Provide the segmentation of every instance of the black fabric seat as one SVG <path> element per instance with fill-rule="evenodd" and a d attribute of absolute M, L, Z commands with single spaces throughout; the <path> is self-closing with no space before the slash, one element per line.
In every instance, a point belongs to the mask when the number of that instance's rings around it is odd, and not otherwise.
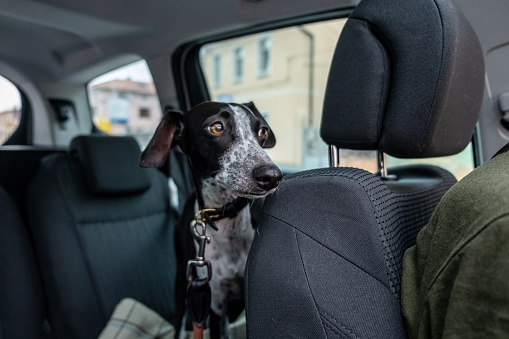
<path fill-rule="evenodd" d="M 44 296 L 34 254 L 26 227 L 17 206 L 12 198 L 0 187 L 0 291 L 0 338 L 5 339 L 32 338 L 45 338 L 44 323 L 46 314 Z"/>
<path fill-rule="evenodd" d="M 452 174 L 436 166 L 405 166 L 390 170 L 386 178 L 359 169 L 334 167 L 303 172 L 284 177 L 276 193 L 266 199 L 262 218 L 247 262 L 246 304 L 248 337 L 255 338 L 406 338 L 400 307 L 401 264 L 404 251 L 415 243 L 416 235 L 427 222 L 442 196 L 456 181 Z M 421 158 L 451 155 L 463 150 L 471 139 L 478 116 L 483 92 L 484 63 L 480 44 L 471 27 L 449 0 L 397 0 L 391 1 L 363 0 L 352 13 L 339 39 L 329 74 L 322 118 L 321 135 L 325 142 L 336 147 L 363 150 L 373 150 L 404 158 Z"/>
<path fill-rule="evenodd" d="M 171 218 L 168 183 L 168 178 L 156 169 L 141 169 L 136 165 L 140 150 L 133 138 L 125 137 L 80 136 L 73 140 L 68 154 L 49 156 L 43 159 L 39 169 L 27 190 L 26 204 L 30 228 L 34 238 L 49 306 L 51 331 L 54 338 L 96 338 L 102 330 L 118 302 L 125 297 L 133 298 L 143 303 L 171 322 L 175 324 L 174 285 L 176 268 L 173 237 L 175 222 Z"/>

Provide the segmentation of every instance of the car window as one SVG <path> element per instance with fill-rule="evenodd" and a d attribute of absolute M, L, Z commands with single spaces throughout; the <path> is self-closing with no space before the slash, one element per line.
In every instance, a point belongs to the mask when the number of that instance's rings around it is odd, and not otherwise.
<path fill-rule="evenodd" d="M 91 81 L 88 86 L 89 99 L 94 125 L 103 132 L 109 135 L 131 135 L 136 138 L 142 148 L 147 145 L 162 116 L 160 104 L 150 72 L 145 61 L 141 60 L 99 76 Z"/>
<path fill-rule="evenodd" d="M 4 77 L 0 76 L 0 145 L 4 144 L 14 132 L 15 132 L 19 125 L 21 117 L 21 97 L 19 91 L 15 85 Z"/>
<path fill-rule="evenodd" d="M 296 26 L 244 36 L 203 45 L 200 50 L 200 62 L 211 99 L 215 101 L 243 103 L 253 101 L 276 134 L 277 143 L 274 148 L 266 151 L 285 173 L 328 166 L 328 146 L 320 139 L 319 132 L 322 107 L 328 73 L 337 41 L 347 19 L 343 18 L 333 20 Z M 377 153 L 372 151 L 342 150 L 340 152 L 340 165 L 362 168 L 372 172 L 377 172 Z M 473 169 L 473 150 L 469 148 L 458 156 L 425 160 L 445 167 L 453 172 L 457 177 L 461 177 Z M 404 160 L 388 157 L 387 162 L 389 166 L 411 163 L 422 163 L 422 160 Z"/>

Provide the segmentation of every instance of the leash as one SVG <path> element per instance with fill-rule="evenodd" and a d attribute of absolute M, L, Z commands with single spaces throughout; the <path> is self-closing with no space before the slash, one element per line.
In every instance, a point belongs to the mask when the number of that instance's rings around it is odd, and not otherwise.
<path fill-rule="evenodd" d="M 217 226 L 214 222 L 226 218 L 235 218 L 241 210 L 248 205 L 251 200 L 246 198 L 238 198 L 231 202 L 220 208 L 202 209 L 196 214 L 191 226 L 191 232 L 195 240 L 198 244 L 198 250 L 195 259 L 188 261 L 187 265 L 186 274 L 188 282 L 187 291 L 187 303 L 188 313 L 193 324 L 193 335 L 194 339 L 202 339 L 204 326 L 210 312 L 211 296 L 211 291 L 209 282 L 212 276 L 212 269 L 210 261 L 205 259 L 205 250 L 206 244 L 210 243 L 211 239 L 206 233 L 206 225 L 210 225 L 214 230 L 218 230 Z M 199 278 L 198 269 L 206 269 L 206 276 Z"/>
<path fill-rule="evenodd" d="M 212 269 L 210 261 L 205 259 L 204 255 L 206 243 L 210 243 L 211 238 L 206 235 L 206 224 L 204 221 L 204 211 L 200 210 L 196 215 L 191 227 L 191 231 L 194 238 L 198 243 L 198 250 L 195 260 L 188 260 L 186 274 L 188 282 L 187 291 L 187 301 L 188 313 L 193 324 L 193 335 L 194 339 L 202 339 L 204 326 L 210 311 L 211 297 L 211 291 L 209 282 L 212 275 Z M 206 267 L 206 277 L 199 278 L 197 268 L 203 268 Z"/>
<path fill-rule="evenodd" d="M 238 198 L 231 202 L 219 208 L 204 208 L 204 202 L 193 167 L 189 158 L 188 159 L 193 176 L 193 180 L 195 184 L 199 210 L 191 224 L 191 232 L 195 240 L 198 244 L 198 250 L 195 259 L 189 260 L 187 264 L 186 275 L 188 282 L 187 291 L 186 289 L 188 314 L 193 324 L 193 339 L 203 339 L 203 334 L 204 326 L 210 312 L 211 296 L 210 280 L 212 276 L 212 269 L 210 261 L 205 259 L 205 250 L 206 244 L 210 243 L 211 239 L 206 233 L 206 226 L 209 225 L 217 232 L 218 228 L 215 222 L 225 218 L 235 218 L 241 210 L 248 205 L 251 199 L 243 198 Z M 206 269 L 206 273 L 199 277 L 198 270 L 202 271 Z"/>

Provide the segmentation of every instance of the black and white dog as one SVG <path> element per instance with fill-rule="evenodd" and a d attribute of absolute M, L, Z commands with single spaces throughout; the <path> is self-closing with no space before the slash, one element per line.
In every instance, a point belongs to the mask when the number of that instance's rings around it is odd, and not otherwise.
<path fill-rule="evenodd" d="M 176 242 L 178 266 L 178 274 L 176 290 L 177 305 L 179 316 L 184 314 L 185 305 L 185 291 L 187 284 L 185 273 L 187 260 L 195 258 L 196 254 L 189 226 L 198 207 L 215 209 L 223 214 L 210 222 L 217 227 L 217 232 L 207 225 L 207 234 L 212 240 L 205 250 L 205 258 L 211 261 L 212 273 L 210 284 L 212 295 L 209 325 L 211 337 L 229 338 L 228 303 L 235 299 L 242 299 L 244 295 L 244 272 L 248 254 L 254 235 L 254 230 L 250 208 L 249 199 L 261 198 L 275 191 L 282 177 L 281 172 L 262 148 L 274 147 L 275 141 L 274 134 L 253 103 L 243 104 L 231 104 L 212 102 L 206 102 L 196 106 L 186 113 L 175 111 L 167 111 L 150 142 L 140 157 L 139 165 L 143 167 L 161 167 L 164 163 L 171 147 L 178 145 L 187 155 L 196 186 L 196 195 L 189 199 L 176 232 Z M 196 203 L 195 196 L 200 204 Z"/>

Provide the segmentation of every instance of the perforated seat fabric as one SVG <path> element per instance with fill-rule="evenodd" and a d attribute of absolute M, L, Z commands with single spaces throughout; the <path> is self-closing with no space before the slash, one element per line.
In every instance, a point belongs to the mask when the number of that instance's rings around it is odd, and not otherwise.
<path fill-rule="evenodd" d="M 110 154 L 124 154 L 124 157 L 111 157 L 115 161 L 108 162 L 103 156 L 99 168 L 122 166 L 117 172 L 123 178 L 116 178 L 122 190 L 115 195 L 110 182 L 107 186 L 108 195 L 97 192 L 98 184 L 92 190 L 87 187 L 86 175 L 99 175 L 85 172 L 80 163 L 83 159 L 78 151 L 83 147 L 73 147 L 70 154 L 45 157 L 28 189 L 26 203 L 31 230 L 34 237 L 49 306 L 52 335 L 57 338 L 96 338 L 106 324 L 118 302 L 125 297 L 130 297 L 143 303 L 169 321 L 175 324 L 174 285 L 176 265 L 173 241 L 174 221 L 170 219 L 170 204 L 167 178 L 156 169 L 144 170 L 149 187 L 141 191 L 137 182 L 133 191 L 126 188 L 132 174 L 137 172 L 137 158 L 140 152 L 134 140 L 105 138 L 105 143 L 94 137 L 82 137 L 79 141 L 84 148 L 89 148 L 89 161 L 95 161 L 93 147 L 108 147 Z M 133 171 L 125 170 L 132 165 Z M 124 152 L 117 148 L 128 148 Z M 97 183 L 103 182 L 100 178 Z"/>
<path fill-rule="evenodd" d="M 37 268 L 34 254 L 28 233 L 17 206 L 4 189 L 0 186 L 0 338 L 5 339 L 34 338 L 45 338 L 43 323 L 45 318 L 45 307 L 43 291 Z"/>
<path fill-rule="evenodd" d="M 281 183 L 277 193 L 267 198 L 262 220 L 253 244 L 248 266 L 247 310 L 249 321 L 254 314 L 262 318 L 248 322 L 248 334 L 255 338 L 308 338 L 312 337 L 369 338 L 404 338 L 405 332 L 399 310 L 401 259 L 406 248 L 414 244 L 417 233 L 427 222 L 440 198 L 456 180 L 449 172 L 432 166 L 421 166 L 413 168 L 400 168 L 393 171 L 400 179 L 394 187 L 368 172 L 352 168 L 334 168 L 313 170 L 285 177 Z M 311 203 L 307 206 L 301 203 L 302 191 L 312 197 L 319 197 L 320 204 Z"/>

